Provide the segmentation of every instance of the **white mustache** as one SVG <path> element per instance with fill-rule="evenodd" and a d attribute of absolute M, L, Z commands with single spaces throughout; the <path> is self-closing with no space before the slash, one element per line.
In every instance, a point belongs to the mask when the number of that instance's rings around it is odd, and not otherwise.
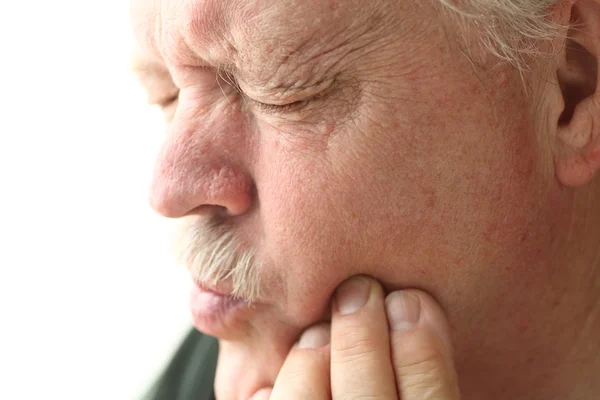
<path fill-rule="evenodd" d="M 214 287 L 221 282 L 226 282 L 232 285 L 232 297 L 252 303 L 260 299 L 260 268 L 255 249 L 242 248 L 233 232 L 227 228 L 215 218 L 196 218 L 188 217 L 179 228 L 175 238 L 174 248 L 179 261 L 186 265 L 194 280 L 205 286 Z"/>

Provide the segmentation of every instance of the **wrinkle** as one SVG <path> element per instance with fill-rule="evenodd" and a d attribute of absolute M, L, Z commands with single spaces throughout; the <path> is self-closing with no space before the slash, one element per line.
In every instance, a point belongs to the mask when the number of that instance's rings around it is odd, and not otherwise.
<path fill-rule="evenodd" d="M 294 50 L 284 55 L 283 59 L 281 59 L 277 69 L 274 75 L 279 74 L 283 66 L 286 65 L 293 56 L 296 56 L 301 53 L 304 48 L 310 43 L 311 43 L 316 36 L 317 32 L 315 31 L 305 40 L 298 45 L 296 47 Z"/>
<path fill-rule="evenodd" d="M 334 69 L 339 67 L 342 60 L 355 51 L 366 48 L 382 36 L 380 26 L 375 22 L 383 17 L 363 17 L 360 21 L 340 26 L 341 16 L 330 18 L 327 32 L 322 32 L 322 24 L 316 27 L 312 25 L 292 28 L 288 35 L 291 50 L 285 52 L 282 56 L 272 60 L 268 60 L 267 65 L 272 64 L 272 73 L 262 65 L 260 69 L 246 66 L 247 70 L 260 72 L 254 77 L 250 74 L 246 74 L 245 81 L 250 87 L 260 88 L 264 91 L 276 91 L 283 89 L 280 93 L 270 93 L 279 97 L 303 91 L 328 80 L 328 75 L 337 75 Z M 249 42 L 258 43 L 261 48 L 260 32 L 253 32 L 250 38 L 245 38 Z M 278 44 L 272 37 L 262 46 L 268 49 Z M 301 29 L 307 30 L 311 29 L 307 37 Z M 301 36 L 298 41 L 293 35 Z M 301 57 L 302 53 L 307 53 L 306 57 Z M 293 46 L 293 40 L 299 43 Z M 275 14 L 272 18 L 281 16 Z M 320 36 L 320 41 L 314 40 Z M 366 40 L 360 39 L 367 36 Z"/>

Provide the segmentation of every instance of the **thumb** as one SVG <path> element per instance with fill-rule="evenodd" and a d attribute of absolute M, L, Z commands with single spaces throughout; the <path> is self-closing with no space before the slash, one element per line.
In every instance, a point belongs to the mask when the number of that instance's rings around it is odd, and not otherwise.
<path fill-rule="evenodd" d="M 454 366 L 452 350 L 448 324 L 441 308 L 431 297 L 422 291 L 414 290 L 403 290 L 388 294 L 386 301 L 386 308 L 390 332 L 391 351 L 399 398 L 403 400 L 460 400 L 456 370 Z"/>

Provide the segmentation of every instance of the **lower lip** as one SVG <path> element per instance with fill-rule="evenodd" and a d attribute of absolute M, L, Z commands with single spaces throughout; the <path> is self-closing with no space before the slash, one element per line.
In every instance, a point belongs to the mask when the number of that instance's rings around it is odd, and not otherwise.
<path fill-rule="evenodd" d="M 231 335 L 235 324 L 239 319 L 240 315 L 244 310 L 249 308 L 247 303 L 229 296 L 220 294 L 204 289 L 197 285 L 193 285 L 191 296 L 191 308 L 194 326 L 200 331 L 209 335 L 221 338 L 226 338 Z"/>

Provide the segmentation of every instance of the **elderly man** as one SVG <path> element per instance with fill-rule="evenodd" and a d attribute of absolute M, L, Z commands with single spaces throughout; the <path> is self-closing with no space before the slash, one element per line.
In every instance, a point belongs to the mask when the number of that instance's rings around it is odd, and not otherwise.
<path fill-rule="evenodd" d="M 600 96 L 598 60 L 600 56 L 600 0 L 135 0 L 132 20 L 140 45 L 138 69 L 153 102 L 164 107 L 169 129 L 156 168 L 150 203 L 163 216 L 181 219 L 180 252 L 196 284 L 191 301 L 196 328 L 221 340 L 215 389 L 217 399 L 367 399 L 516 399 L 563 400 L 600 398 L 600 185 Z"/>

